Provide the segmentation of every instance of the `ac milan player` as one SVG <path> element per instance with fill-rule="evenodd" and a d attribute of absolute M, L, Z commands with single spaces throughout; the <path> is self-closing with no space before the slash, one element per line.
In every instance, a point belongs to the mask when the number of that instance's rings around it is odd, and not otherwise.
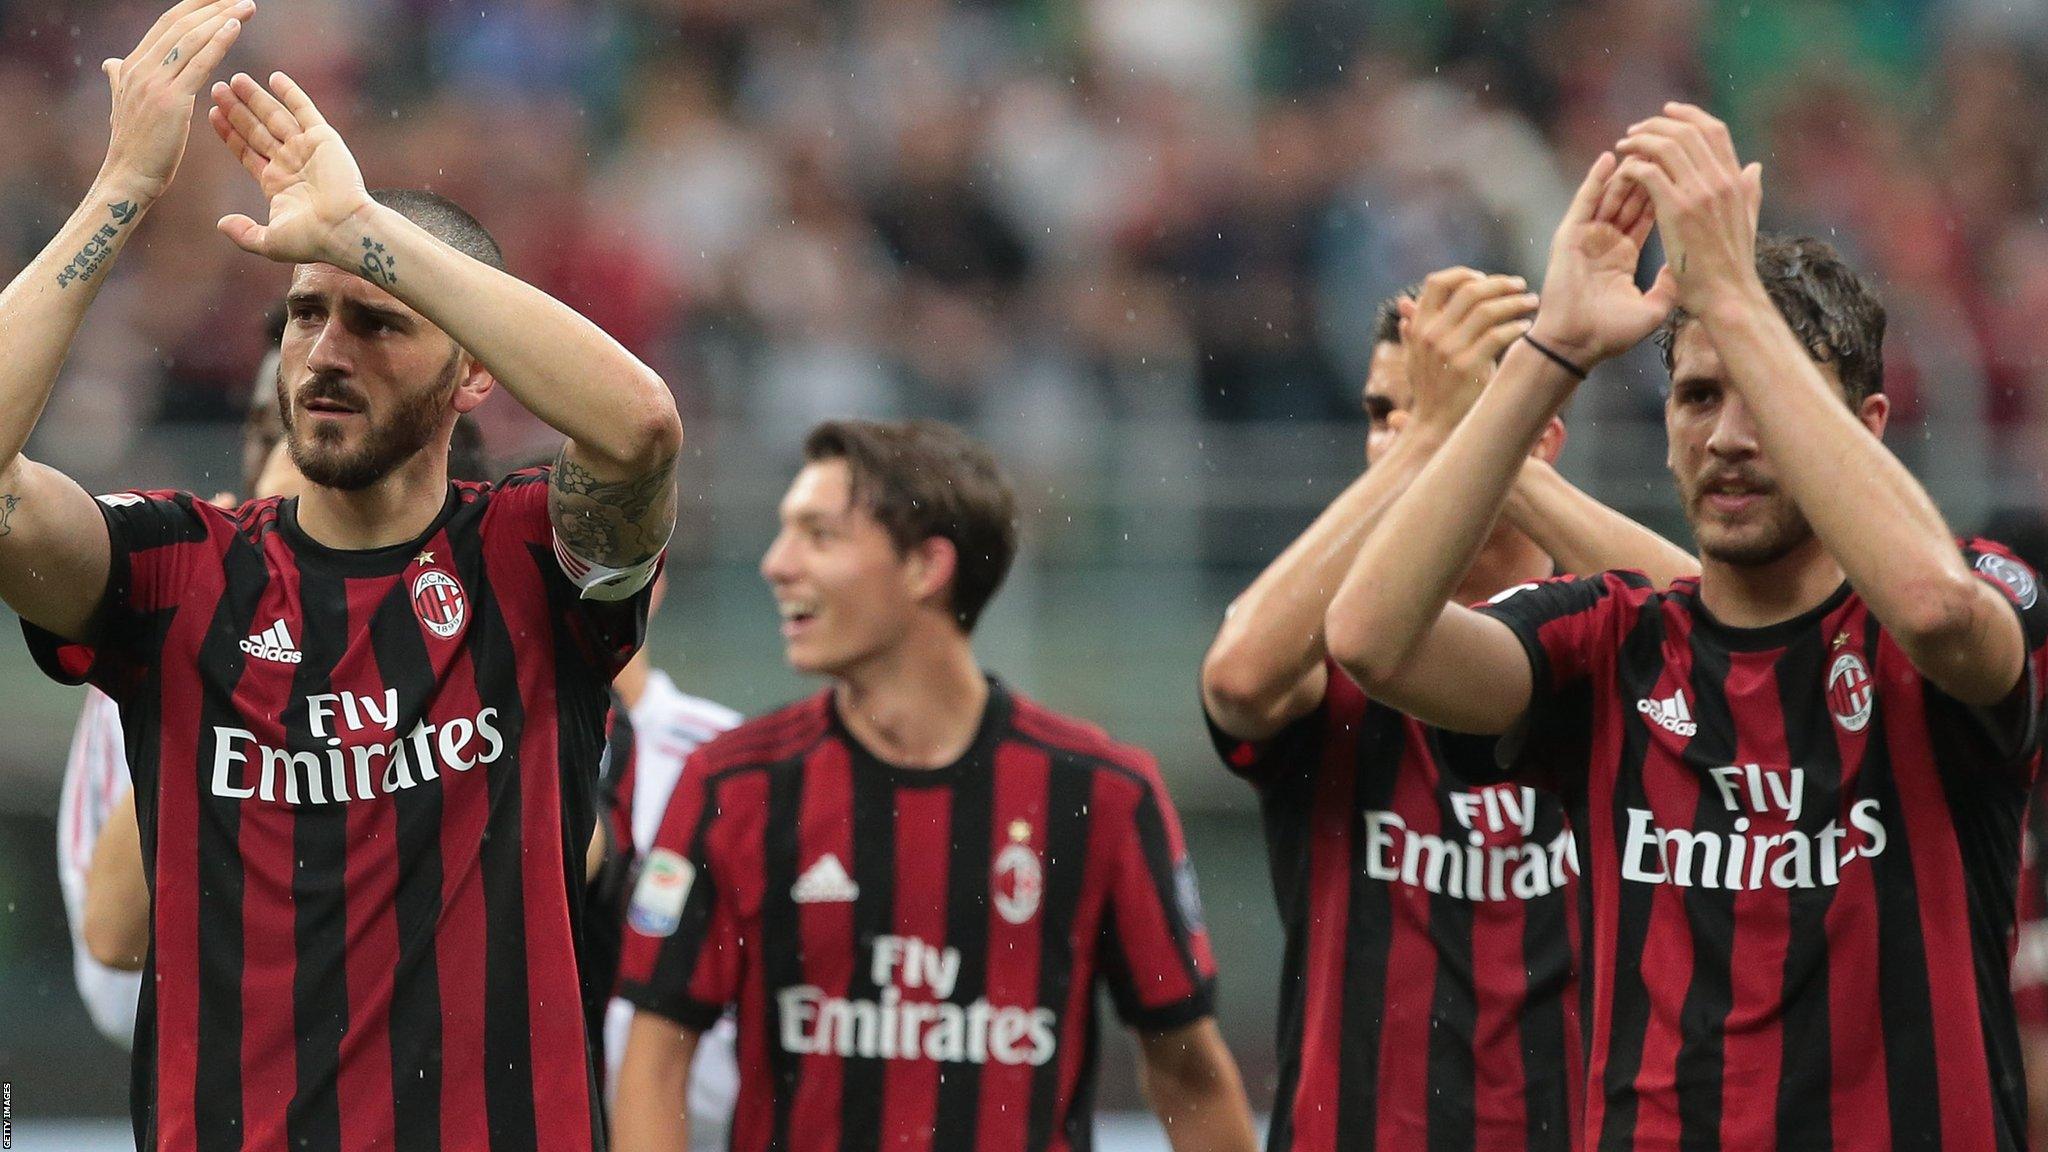
<path fill-rule="evenodd" d="M 1585 1148 L 2019 1148 L 2026 1105 L 2007 970 L 2022 805 L 2034 766 L 2047 613 L 2033 572 L 1995 544 L 1957 546 L 1932 501 L 1879 439 L 1890 410 L 1880 388 L 1883 310 L 1862 280 L 1819 241 L 1757 241 L 1760 169 L 1739 164 L 1725 126 L 1696 108 L 1671 103 L 1594 164 L 1557 235 L 1541 314 L 1457 431 L 1363 547 L 1328 616 L 1331 651 L 1382 698 L 1453 730 L 1518 734 L 1517 769 L 1565 794 L 1581 849 L 1590 908 L 1584 977 L 1591 985 Z M 1584 371 L 1655 329 L 1675 305 L 1666 419 L 1671 470 L 1701 550 L 1703 575 L 1661 592 L 1622 573 L 1514 588 L 1479 613 L 1440 603 L 1479 544 L 1522 455 Z M 1654 218 L 1670 262 L 1648 293 L 1632 277 Z"/>
<path fill-rule="evenodd" d="M 90 685 L 67 757 L 58 817 L 59 875 L 73 938 L 75 979 L 88 1012 L 102 1034 L 125 1049 L 131 1047 L 142 968 L 148 947 L 150 898 L 118 706 L 104 693 Z M 305 485 L 284 444 L 276 388 L 279 355 L 274 349 L 261 362 L 242 432 L 243 490 L 258 498 L 299 495 Z M 476 423 L 466 417 L 458 420 L 451 436 L 449 472 L 454 479 L 481 480 L 487 477 Z M 213 501 L 228 508 L 237 502 L 224 492 Z M 284 318 L 280 309 L 272 339 L 281 336 Z"/>
<path fill-rule="evenodd" d="M 1565 1149 L 1572 1147 L 1580 1065 L 1567 888 L 1578 867 L 1558 800 L 1528 787 L 1498 786 L 1491 742 L 1429 729 L 1368 697 L 1327 660 L 1322 619 L 1363 538 L 1441 444 L 1492 372 L 1496 357 L 1522 333 L 1533 300 L 1519 279 L 1453 268 L 1428 277 L 1416 297 L 1383 306 L 1366 394 L 1368 468 L 1233 604 L 1202 669 L 1203 702 L 1223 761 L 1258 790 L 1275 891 L 1288 937 L 1281 986 L 1281 1073 L 1268 1150 Z M 1563 422 L 1553 419 L 1537 440 L 1514 503 L 1452 595 L 1465 604 L 1554 573 L 1562 556 L 1596 571 L 1612 566 L 1641 567 L 1659 583 L 1698 571 L 1686 553 L 1578 491 L 1548 466 L 1564 442 Z"/>
<path fill-rule="evenodd" d="M 214 85 L 211 124 L 270 199 L 268 225 L 230 215 L 220 228 L 243 249 L 294 266 L 278 384 L 290 455 L 310 483 L 297 499 L 254 501 L 231 513 L 184 493 L 120 493 L 93 500 L 62 474 L 19 455 L 91 296 L 177 170 L 197 92 L 252 10 L 250 3 L 188 1 L 167 12 L 128 58 L 105 63 L 114 98 L 109 156 L 86 202 L 0 298 L 0 594 L 18 613 L 47 668 L 61 640 L 92 645 L 91 680 L 120 703 L 154 900 L 152 941 L 136 1032 L 137 1143 L 148 1148 L 601 1148 L 597 1081 L 578 1007 L 576 928 L 608 681 L 638 644 L 650 580 L 672 523 L 680 422 L 660 378 L 575 313 L 502 272 L 494 243 L 466 213 L 430 193 L 368 194 L 347 146 L 285 75 Z M 557 465 L 484 486 L 447 480 L 450 428 L 499 382 L 568 438 Z"/>
<path fill-rule="evenodd" d="M 799 671 L 831 678 L 829 689 L 714 740 L 690 758 L 632 901 L 621 987 L 638 1009 L 621 1072 L 614 1130 L 621 1150 L 669 1152 L 684 1145 L 684 1084 L 699 1033 L 737 1005 L 741 1083 L 730 1145 L 738 1152 L 1081 1150 L 1091 1146 L 1097 987 L 1106 983 L 1120 1016 L 1138 1032 L 1147 1091 L 1176 1151 L 1249 1152 L 1256 1143 L 1237 1071 L 1210 1016 L 1213 962 L 1177 820 L 1150 756 L 1025 699 L 979 669 L 968 636 L 1015 555 L 1015 500 L 984 448 L 944 424 L 841 421 L 814 428 L 762 568 L 782 614 L 786 658 Z"/>

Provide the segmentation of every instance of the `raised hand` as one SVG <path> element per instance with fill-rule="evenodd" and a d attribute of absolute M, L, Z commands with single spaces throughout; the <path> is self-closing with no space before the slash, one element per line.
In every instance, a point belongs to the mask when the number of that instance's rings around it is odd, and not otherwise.
<path fill-rule="evenodd" d="M 1678 302 L 1696 314 L 1724 295 L 1752 290 L 1756 286 L 1755 244 L 1761 200 L 1761 165 L 1741 166 L 1725 124 L 1695 106 L 1675 102 L 1664 105 L 1664 114 L 1636 123 L 1615 149 L 1623 156 L 1616 179 L 1645 190 L 1652 200 Z"/>
<path fill-rule="evenodd" d="M 348 226 L 354 218 L 374 207 L 358 166 L 338 132 L 329 125 L 305 91 L 283 72 L 274 72 L 266 89 L 247 74 L 237 73 L 230 82 L 214 84 L 208 122 L 258 184 L 269 202 L 267 225 L 239 213 L 221 218 L 217 227 L 242 249 L 284 263 L 326 262 L 357 272 L 385 288 L 396 282 L 397 273 L 385 255 Z"/>
<path fill-rule="evenodd" d="M 153 201 L 169 187 L 185 152 L 197 93 L 238 37 L 243 23 L 254 11 L 254 0 L 186 0 L 165 12 L 126 58 L 104 60 L 101 66 L 111 87 L 110 142 L 101 175 L 119 188 Z"/>
<path fill-rule="evenodd" d="M 1492 376 L 1499 355 L 1528 328 L 1528 318 L 1538 304 L 1521 277 L 1483 274 L 1470 268 L 1456 267 L 1435 272 L 1425 279 L 1415 301 L 1401 301 L 1401 330 L 1407 376 L 1412 392 L 1410 419 L 1419 424 L 1432 424 L 1446 433 L 1462 419 Z"/>
<path fill-rule="evenodd" d="M 1542 294 L 1542 309 L 1529 335 L 1583 369 L 1627 350 L 1655 330 L 1677 302 L 1677 286 L 1663 276 L 1646 293 L 1634 280 L 1643 247 L 1657 219 L 1651 196 L 1640 185 L 1619 177 L 1621 164 L 1613 153 L 1603 153 L 1590 168 L 1554 236 Z"/>

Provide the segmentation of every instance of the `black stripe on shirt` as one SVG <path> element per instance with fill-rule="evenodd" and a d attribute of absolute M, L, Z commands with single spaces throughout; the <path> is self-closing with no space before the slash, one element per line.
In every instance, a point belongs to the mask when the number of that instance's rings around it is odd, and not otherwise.
<path fill-rule="evenodd" d="M 293 879 L 296 961 L 293 974 L 293 1000 L 297 1030 L 296 1061 L 297 1090 L 287 1112 L 287 1134 L 294 1152 L 338 1152 L 341 1146 L 338 1081 L 341 1045 L 350 1027 L 345 947 L 348 937 L 346 883 L 348 803 L 303 803 L 293 808 Z M 345 580 L 303 565 L 300 572 L 302 660 L 293 679 L 291 700 L 299 703 L 331 690 L 333 670 L 346 654 L 349 626 Z M 310 752 L 324 767 L 328 749 L 308 728 L 305 709 L 295 706 L 288 711 L 284 737 L 289 753 Z"/>
<path fill-rule="evenodd" d="M 398 952 L 390 1011 L 390 1046 L 395 1144 L 409 1152 L 433 1152 L 441 1146 L 442 1036 L 436 937 L 442 911 L 443 863 L 440 848 L 444 794 L 439 786 L 403 788 L 391 794 L 395 807 L 397 858 L 408 865 L 393 899 Z M 369 633 L 382 682 L 404 701 L 430 701 L 437 686 L 431 660 L 419 632 L 405 581 L 396 581 L 376 612 Z"/>

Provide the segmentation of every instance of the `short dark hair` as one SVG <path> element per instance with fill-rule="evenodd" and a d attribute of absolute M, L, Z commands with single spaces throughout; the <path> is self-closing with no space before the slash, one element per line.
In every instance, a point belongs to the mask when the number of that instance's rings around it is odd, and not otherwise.
<path fill-rule="evenodd" d="M 493 237 L 473 215 L 445 196 L 423 189 L 379 189 L 369 193 L 375 202 L 396 212 L 451 247 L 495 269 L 503 271 L 506 267 L 503 251 Z"/>
<path fill-rule="evenodd" d="M 1382 301 L 1377 312 L 1373 338 L 1374 347 L 1384 343 L 1402 344 L 1400 327 L 1401 317 L 1399 305 L 1402 300 L 1414 300 L 1418 293 L 1418 286 L 1410 285 Z"/>
<path fill-rule="evenodd" d="M 1886 325 L 1885 309 L 1867 280 L 1851 267 L 1829 243 L 1812 237 L 1759 236 L 1756 243 L 1756 267 L 1770 299 L 1814 360 L 1834 367 L 1841 380 L 1847 401 L 1853 406 L 1883 391 L 1883 342 Z M 1694 318 L 1680 308 L 1669 316 L 1657 335 L 1667 373 L 1672 369 L 1676 338 L 1680 329 Z"/>
<path fill-rule="evenodd" d="M 488 457 L 484 450 L 481 428 L 470 415 L 465 413 L 458 416 L 452 430 L 448 463 L 448 477 L 453 480 L 484 481 L 492 479 Z"/>
<path fill-rule="evenodd" d="M 930 419 L 901 422 L 833 420 L 814 427 L 802 448 L 806 463 L 843 459 L 850 472 L 853 501 L 865 507 L 890 535 L 899 555 L 936 536 L 953 543 L 958 559 L 949 605 L 963 632 L 970 632 L 1009 571 L 1017 550 L 1018 534 L 1015 498 L 990 451 L 959 429 Z"/>

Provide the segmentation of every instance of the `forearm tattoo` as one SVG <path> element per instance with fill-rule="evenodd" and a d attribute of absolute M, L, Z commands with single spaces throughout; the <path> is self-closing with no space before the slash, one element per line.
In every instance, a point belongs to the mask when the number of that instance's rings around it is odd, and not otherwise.
<path fill-rule="evenodd" d="M 550 512 L 563 544 L 581 558 L 607 567 L 624 568 L 645 561 L 665 547 L 672 525 L 673 499 L 673 459 L 647 475 L 619 481 L 604 481 L 569 458 L 566 444 L 555 463 L 550 484 Z"/>
<path fill-rule="evenodd" d="M 20 503 L 20 497 L 10 493 L 0 493 L 0 538 L 11 534 L 11 515 Z"/>
<path fill-rule="evenodd" d="M 363 253 L 360 264 L 360 274 L 365 280 L 387 289 L 398 282 L 395 256 L 387 252 L 385 245 L 365 235 L 361 241 Z"/>
<path fill-rule="evenodd" d="M 81 248 L 60 271 L 56 279 L 59 289 L 68 289 L 72 284 L 89 282 L 113 254 L 113 242 L 122 230 L 131 224 L 139 210 L 132 201 L 125 200 L 107 205 L 110 215 L 110 221 L 103 224 L 89 237 Z"/>

